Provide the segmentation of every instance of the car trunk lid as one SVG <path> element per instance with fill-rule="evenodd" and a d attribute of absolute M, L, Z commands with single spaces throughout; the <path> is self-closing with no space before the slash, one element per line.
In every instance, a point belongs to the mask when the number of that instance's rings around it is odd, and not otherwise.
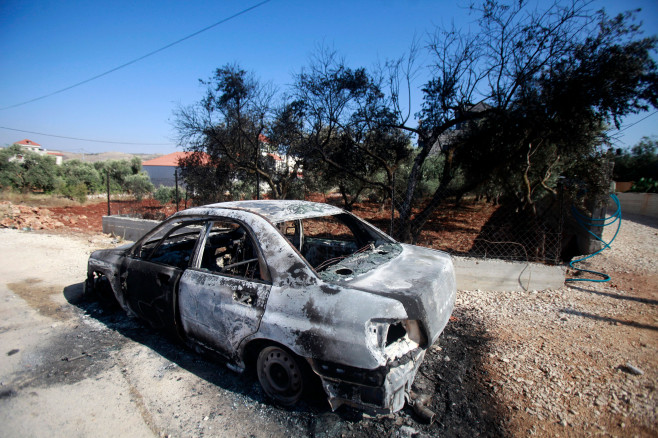
<path fill-rule="evenodd" d="M 404 244 L 399 244 L 401 251 L 394 257 L 364 272 L 351 268 L 349 259 L 332 267 L 330 274 L 323 275 L 324 280 L 337 282 L 343 285 L 398 300 L 405 308 L 409 319 L 420 320 L 426 329 L 430 344 L 436 340 L 447 323 L 454 306 L 456 287 L 453 264 L 449 255 L 435 250 Z M 359 254 L 360 258 L 379 257 L 374 249 L 372 256 L 367 253 Z"/>

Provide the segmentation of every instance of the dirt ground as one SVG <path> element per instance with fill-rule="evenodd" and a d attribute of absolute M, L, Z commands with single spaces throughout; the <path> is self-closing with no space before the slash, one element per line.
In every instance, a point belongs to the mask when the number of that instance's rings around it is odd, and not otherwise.
<path fill-rule="evenodd" d="M 174 436 L 278 437 L 283 436 L 351 437 L 494 436 L 654 436 L 658 435 L 658 399 L 656 393 L 658 368 L 658 221 L 638 217 L 624 222 L 614 246 L 585 265 L 610 273 L 611 283 L 573 283 L 558 290 L 509 292 L 459 291 L 454 316 L 437 343 L 429 350 L 416 381 L 415 390 L 430 395 L 429 407 L 437 414 L 433 424 L 422 423 L 409 408 L 388 417 L 373 418 L 343 408 L 333 414 L 322 400 L 306 400 L 293 409 L 280 408 L 268 401 L 253 375 L 238 375 L 210 359 L 195 354 L 118 311 L 111 310 L 81 295 L 89 252 L 123 243 L 100 233 L 100 214 L 78 211 L 73 207 L 51 207 L 49 215 L 40 210 L 11 213 L 13 218 L 25 216 L 62 223 L 37 232 L 38 227 L 24 224 L 17 229 L 0 229 L 0 420 L 2 436 Z"/>

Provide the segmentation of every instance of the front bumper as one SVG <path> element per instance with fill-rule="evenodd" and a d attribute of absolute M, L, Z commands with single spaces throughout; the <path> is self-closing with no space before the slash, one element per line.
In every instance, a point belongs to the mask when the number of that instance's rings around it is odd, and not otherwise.
<path fill-rule="evenodd" d="M 316 374 L 321 378 L 323 387 L 328 397 L 329 404 L 334 411 L 343 404 L 356 407 L 368 413 L 379 415 L 383 415 L 398 411 L 403 407 L 407 399 L 417 372 L 425 354 L 425 350 L 418 348 L 388 364 L 375 370 L 364 370 L 312 360 L 311 365 Z"/>

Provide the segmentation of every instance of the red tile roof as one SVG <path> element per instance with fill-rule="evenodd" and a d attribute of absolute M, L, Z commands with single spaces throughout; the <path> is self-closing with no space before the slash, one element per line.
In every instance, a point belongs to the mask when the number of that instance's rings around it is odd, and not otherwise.
<path fill-rule="evenodd" d="M 29 146 L 38 146 L 40 147 L 41 145 L 28 139 L 24 139 L 20 141 L 13 144 L 15 144 Z"/>
<path fill-rule="evenodd" d="M 170 154 L 166 155 L 153 159 L 141 162 L 143 166 L 161 166 L 178 167 L 179 160 L 187 157 L 193 154 L 193 152 L 175 152 Z M 204 161 L 209 162 L 209 156 L 204 153 Z"/>

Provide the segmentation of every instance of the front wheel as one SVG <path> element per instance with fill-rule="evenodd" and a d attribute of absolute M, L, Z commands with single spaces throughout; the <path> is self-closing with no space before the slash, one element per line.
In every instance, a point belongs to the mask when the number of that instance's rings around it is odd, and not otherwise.
<path fill-rule="evenodd" d="M 295 356 L 282 348 L 274 346 L 270 346 L 263 349 L 259 354 L 257 362 L 257 374 L 260 383 L 267 395 L 283 406 L 292 406 L 300 399 L 304 389 L 304 377 L 302 369 Z"/>

